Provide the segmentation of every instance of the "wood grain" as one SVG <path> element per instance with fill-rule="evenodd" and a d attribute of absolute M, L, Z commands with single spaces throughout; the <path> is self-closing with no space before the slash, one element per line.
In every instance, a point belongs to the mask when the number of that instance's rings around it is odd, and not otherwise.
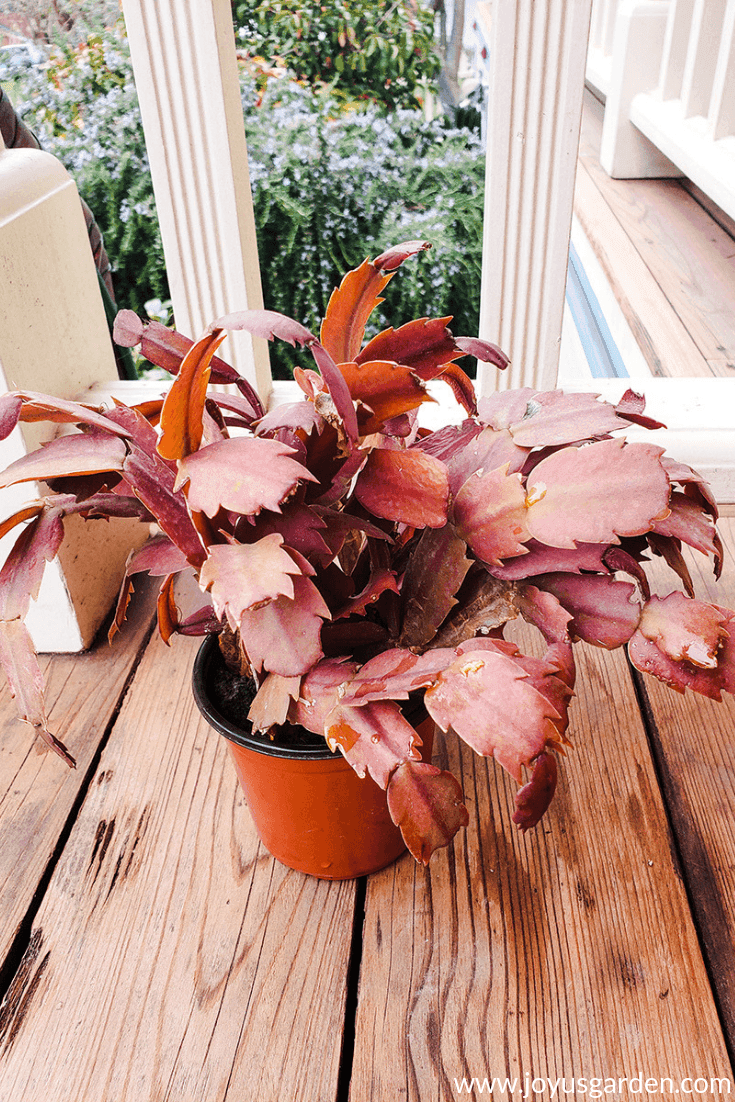
<path fill-rule="evenodd" d="M 697 346 L 682 320 L 673 311 L 667 295 L 643 259 L 637 247 L 621 224 L 584 162 L 579 160 L 575 193 L 575 212 L 609 281 L 616 298 L 653 375 L 658 376 L 709 376 L 711 368 Z"/>
<path fill-rule="evenodd" d="M 735 698 L 726 695 L 719 704 L 688 692 L 685 696 L 669 692 L 653 678 L 645 678 L 643 682 L 649 704 L 662 781 L 696 916 L 731 1044 L 735 1047 L 735 976 L 732 965 L 735 954 Z M 735 518 L 720 519 L 719 527 L 726 546 L 726 562 L 721 581 L 716 583 L 702 556 L 686 556 L 699 597 L 735 609 Z M 663 568 L 655 573 L 663 592 L 676 588 Z"/>
<path fill-rule="evenodd" d="M 27 954 L 8 999 L 0 1026 L 0 1097 L 35 1102 L 149 1102 L 234 1099 L 333 1099 L 336 1091 L 354 905 L 354 884 L 321 882 L 283 868 L 263 851 L 255 834 L 223 741 L 198 715 L 190 693 L 191 666 L 197 640 L 179 640 L 169 650 L 157 638 L 150 642 L 36 920 Z"/>
<path fill-rule="evenodd" d="M 44 656 L 40 661 L 46 680 L 50 729 L 64 741 L 78 762 L 74 771 L 55 755 L 36 745 L 31 728 L 18 720 L 16 709 L 4 679 L 0 691 L 0 926 L 0 961 L 4 960 L 31 903 L 85 781 L 85 775 L 118 705 L 128 678 L 151 626 L 155 607 L 152 588 L 141 582 L 130 607 L 128 622 L 112 649 L 101 638 L 87 654 Z"/>
<path fill-rule="evenodd" d="M 585 99 L 580 143 L 576 210 L 598 253 L 606 255 L 605 269 L 654 374 L 675 374 L 735 376 L 735 241 L 693 197 L 681 182 L 674 180 L 613 180 L 598 163 L 602 121 L 600 104 L 589 94 Z M 682 327 L 698 351 L 687 370 L 688 353 Z M 667 343 L 673 336 L 675 349 L 682 340 L 681 351 L 667 352 Z M 673 315 L 667 325 L 661 330 L 659 314 Z M 581 171 L 587 174 L 596 191 L 590 188 Z M 661 293 L 656 295 L 652 284 L 657 284 Z M 663 340 L 662 350 L 657 349 L 658 340 Z"/>
<path fill-rule="evenodd" d="M 467 831 L 425 871 L 404 860 L 369 881 L 351 1102 L 392 1098 L 427 1101 L 456 1099 L 455 1078 L 478 1076 L 604 1077 L 645 1076 L 732 1075 L 625 658 L 587 648 L 579 654 L 580 678 L 571 735 L 576 746 L 565 760 L 560 790 L 543 825 L 524 837 L 509 822 L 513 787 L 495 766 L 450 743 L 437 760 L 459 773 L 472 815 Z M 624 1090 L 615 1097 L 634 1097 Z"/>

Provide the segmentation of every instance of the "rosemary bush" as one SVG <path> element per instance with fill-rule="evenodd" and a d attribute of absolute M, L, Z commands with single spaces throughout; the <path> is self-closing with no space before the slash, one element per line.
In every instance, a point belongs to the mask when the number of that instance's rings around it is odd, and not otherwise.
<path fill-rule="evenodd" d="M 454 316 L 457 332 L 476 333 L 482 237 L 483 155 L 476 133 L 425 120 L 420 111 L 398 110 L 388 115 L 378 106 L 348 109 L 330 93 L 318 93 L 287 79 L 270 79 L 264 92 L 252 73 L 242 68 L 242 91 L 265 306 L 295 315 L 307 325 L 316 325 L 341 274 L 395 241 L 422 238 L 435 242 L 431 259 L 420 262 L 394 286 L 373 327 L 400 323 L 418 313 Z M 46 67 L 17 74 L 16 84 L 25 94 L 15 105 L 46 148 L 64 162 L 96 216 L 111 260 L 118 304 L 145 316 L 147 301 L 168 299 L 165 268 L 146 149 L 123 22 L 91 36 L 81 47 L 55 48 Z M 271 353 L 275 377 L 288 377 L 299 356 L 282 343 Z"/>

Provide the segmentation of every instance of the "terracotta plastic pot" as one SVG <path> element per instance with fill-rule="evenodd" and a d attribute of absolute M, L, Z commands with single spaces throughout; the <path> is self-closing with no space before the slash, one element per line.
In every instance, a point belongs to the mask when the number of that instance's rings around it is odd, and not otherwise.
<path fill-rule="evenodd" d="M 360 779 L 340 753 L 332 753 L 322 738 L 304 733 L 311 743 L 304 746 L 280 746 L 265 742 L 227 720 L 212 701 L 209 688 L 212 664 L 218 658 L 217 637 L 209 637 L 199 650 L 193 672 L 193 690 L 198 707 L 213 728 L 224 735 L 259 836 L 270 853 L 287 866 L 323 879 L 347 879 L 371 873 L 387 866 L 404 852 L 405 844 L 388 811 L 385 793 L 368 777 Z M 424 760 L 430 760 L 433 737 L 433 724 L 423 711 L 411 717 L 422 739 Z"/>

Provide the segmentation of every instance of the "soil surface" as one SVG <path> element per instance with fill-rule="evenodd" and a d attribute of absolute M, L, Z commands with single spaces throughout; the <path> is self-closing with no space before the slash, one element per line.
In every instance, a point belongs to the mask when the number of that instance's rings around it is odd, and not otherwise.
<path fill-rule="evenodd" d="M 218 648 L 213 648 L 208 673 L 207 690 L 211 697 L 212 702 L 221 715 L 234 725 L 242 729 L 244 733 L 251 737 L 276 746 L 299 746 L 305 749 L 323 750 L 326 746 L 324 738 L 299 726 L 286 724 L 272 729 L 273 737 L 253 731 L 247 716 L 256 692 L 255 684 L 251 679 L 243 677 L 227 668 Z"/>

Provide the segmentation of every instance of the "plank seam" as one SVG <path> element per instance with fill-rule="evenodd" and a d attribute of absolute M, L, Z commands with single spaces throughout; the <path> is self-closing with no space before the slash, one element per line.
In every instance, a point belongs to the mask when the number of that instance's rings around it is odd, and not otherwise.
<path fill-rule="evenodd" d="M 735 1037 L 731 1037 L 728 1027 L 728 1016 L 723 1005 L 715 978 L 715 967 L 697 905 L 690 885 L 679 836 L 670 809 L 670 803 L 674 786 L 666 759 L 658 726 L 642 674 L 634 668 L 626 654 L 628 665 L 651 755 L 654 772 L 661 796 L 669 834 L 669 839 L 677 873 L 684 889 L 694 929 L 699 945 L 715 1008 L 730 1063 L 735 1067 Z"/>
<path fill-rule="evenodd" d="M 67 843 L 98 768 L 102 754 L 108 742 L 128 692 L 136 675 L 140 661 L 156 627 L 156 615 L 151 615 L 149 626 L 142 639 L 108 722 L 96 748 L 69 812 L 24 916 L 10 945 L 5 959 L 0 966 L 0 1015 L 5 1006 L 7 998 L 27 952 L 31 946 L 34 921 L 43 902 L 50 882 Z M 107 631 L 107 622 L 101 629 L 99 635 Z"/>
<path fill-rule="evenodd" d="M 349 1102 L 356 1041 L 356 1024 L 363 950 L 363 936 L 366 913 L 367 877 L 361 877 L 356 883 L 352 937 L 347 974 L 344 1023 L 335 1098 L 335 1102 Z"/>

